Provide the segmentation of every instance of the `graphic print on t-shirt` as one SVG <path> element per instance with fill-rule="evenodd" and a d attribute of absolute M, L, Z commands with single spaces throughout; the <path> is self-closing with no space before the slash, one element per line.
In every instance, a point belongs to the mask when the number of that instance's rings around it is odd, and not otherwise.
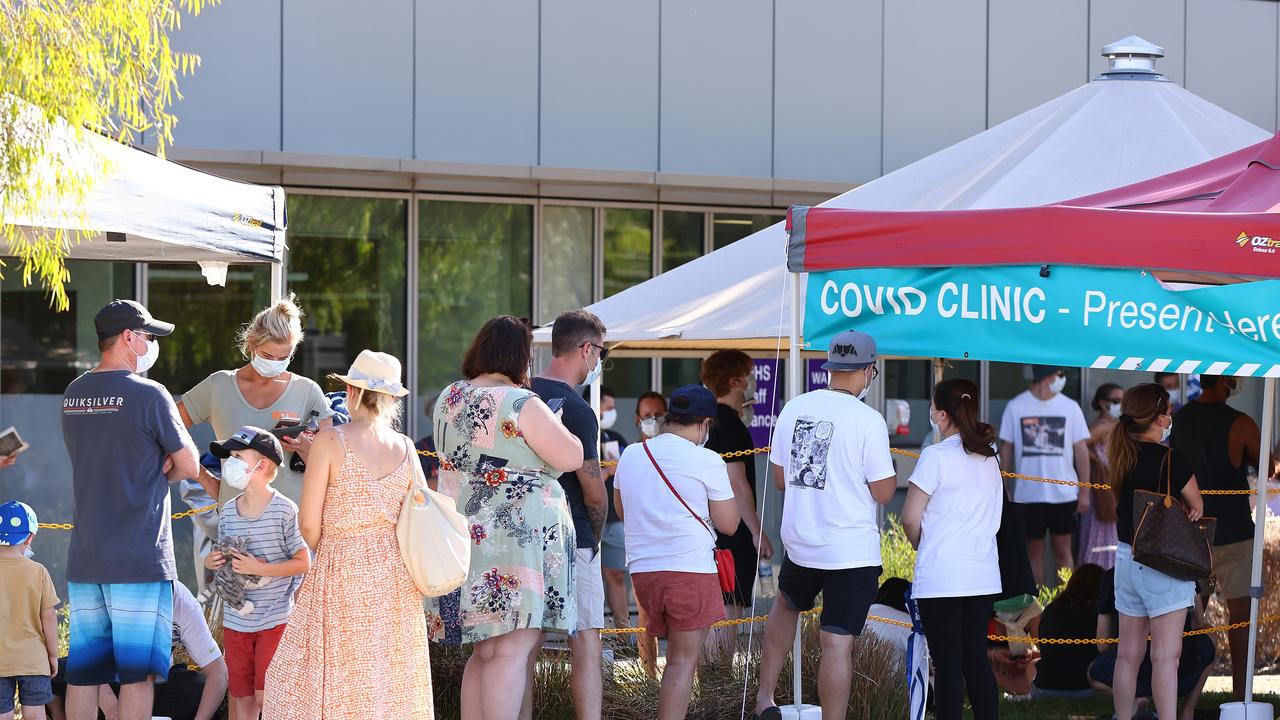
<path fill-rule="evenodd" d="M 1022 417 L 1021 422 L 1022 442 L 1021 453 L 1022 457 L 1059 457 L 1065 455 L 1066 439 L 1066 418 L 1060 416 Z"/>
<path fill-rule="evenodd" d="M 827 465 L 834 427 L 833 423 L 826 421 L 818 421 L 811 417 L 801 417 L 796 420 L 792 437 L 790 463 L 790 486 L 825 489 Z"/>

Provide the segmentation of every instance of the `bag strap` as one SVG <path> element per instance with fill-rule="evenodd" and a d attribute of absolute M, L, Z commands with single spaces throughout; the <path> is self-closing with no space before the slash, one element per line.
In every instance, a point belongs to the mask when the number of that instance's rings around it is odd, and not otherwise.
<path fill-rule="evenodd" d="M 695 520 L 707 530 L 715 537 L 715 533 L 706 524 L 689 506 L 674 487 L 661 468 L 647 445 L 647 440 L 643 440 L 641 444 L 653 466 L 669 489 L 670 491 Z"/>
<path fill-rule="evenodd" d="M 1172 450 L 1170 447 L 1166 453 L 1165 459 L 1166 471 L 1166 490 L 1165 494 L 1168 499 L 1172 494 L 1172 482 L 1171 478 L 1172 462 Z"/>

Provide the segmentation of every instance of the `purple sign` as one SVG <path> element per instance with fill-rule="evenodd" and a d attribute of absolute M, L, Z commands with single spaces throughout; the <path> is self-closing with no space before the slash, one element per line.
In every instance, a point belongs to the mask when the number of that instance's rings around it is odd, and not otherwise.
<path fill-rule="evenodd" d="M 827 361 L 824 357 L 817 359 L 810 359 L 806 361 L 806 376 L 805 380 L 807 390 L 811 391 L 827 387 L 829 378 L 827 371 L 822 369 L 822 365 Z"/>
<path fill-rule="evenodd" d="M 755 400 L 752 406 L 753 414 L 748 427 L 754 446 L 758 448 L 769 445 L 771 432 L 782 406 L 783 398 L 779 396 L 778 361 L 773 359 L 754 359 L 754 368 L 756 391 Z"/>

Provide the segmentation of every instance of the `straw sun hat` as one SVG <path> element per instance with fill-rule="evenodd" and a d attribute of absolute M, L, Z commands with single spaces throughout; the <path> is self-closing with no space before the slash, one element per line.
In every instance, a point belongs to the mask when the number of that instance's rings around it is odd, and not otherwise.
<path fill-rule="evenodd" d="M 334 375 L 340 380 L 351 386 L 399 397 L 407 395 L 410 391 L 401 384 L 402 368 L 400 361 L 392 355 L 366 349 L 361 351 L 346 374 Z"/>

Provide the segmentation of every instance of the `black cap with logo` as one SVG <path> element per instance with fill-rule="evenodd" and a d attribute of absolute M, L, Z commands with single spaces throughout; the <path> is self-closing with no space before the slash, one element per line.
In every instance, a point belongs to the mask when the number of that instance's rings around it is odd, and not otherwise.
<path fill-rule="evenodd" d="M 209 448 L 211 453 L 218 458 L 225 459 L 231 456 L 232 451 L 237 450 L 251 449 L 258 452 L 278 466 L 283 463 L 283 450 L 279 440 L 273 435 L 267 431 L 253 426 L 245 426 L 237 430 L 228 440 L 221 442 L 211 442 Z"/>
<path fill-rule="evenodd" d="M 135 301 L 117 299 L 108 304 L 99 311 L 94 319 L 96 332 L 100 340 L 115 336 L 126 330 L 143 331 L 156 336 L 166 336 L 174 332 L 174 324 L 158 320 L 152 317 L 146 307 Z"/>

